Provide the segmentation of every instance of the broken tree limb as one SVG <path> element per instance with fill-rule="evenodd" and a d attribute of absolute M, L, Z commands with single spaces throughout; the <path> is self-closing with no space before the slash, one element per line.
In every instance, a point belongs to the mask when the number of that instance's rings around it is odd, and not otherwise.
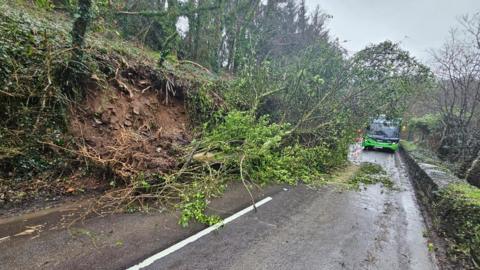
<path fill-rule="evenodd" d="M 257 212 L 257 208 L 256 207 L 254 198 L 251 192 L 246 183 L 245 179 L 243 175 L 243 162 L 245 158 L 245 155 L 243 155 L 240 161 L 240 174 L 242 182 L 248 193 L 251 199 L 253 208 L 254 208 L 255 212 Z"/>

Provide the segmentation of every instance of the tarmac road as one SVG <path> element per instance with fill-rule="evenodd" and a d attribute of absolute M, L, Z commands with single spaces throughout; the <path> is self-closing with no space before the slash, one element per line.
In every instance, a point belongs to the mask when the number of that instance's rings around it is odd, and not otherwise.
<path fill-rule="evenodd" d="M 370 186 L 360 192 L 352 191 L 340 191 L 333 187 L 326 187 L 319 190 L 314 190 L 302 185 L 275 194 L 272 200 L 259 208 L 257 213 L 251 212 L 237 219 L 220 230 L 205 236 L 193 243 L 151 264 L 146 269 L 317 269 L 417 269 L 422 270 L 437 269 L 434 254 L 429 252 L 427 239 L 423 237 L 425 226 L 415 198 L 413 190 L 398 154 L 373 151 L 362 151 L 357 148 L 352 151 L 351 159 L 355 162 L 367 161 L 381 164 L 388 172 L 397 188 L 393 190 L 387 190 L 378 185 Z"/>

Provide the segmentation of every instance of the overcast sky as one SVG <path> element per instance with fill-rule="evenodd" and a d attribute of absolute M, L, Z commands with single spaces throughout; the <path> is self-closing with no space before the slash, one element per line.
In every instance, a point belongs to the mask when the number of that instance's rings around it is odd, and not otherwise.
<path fill-rule="evenodd" d="M 361 49 L 371 43 L 375 43 L 387 39 L 401 43 L 403 48 L 409 50 L 415 56 L 423 61 L 428 62 L 429 58 L 428 49 L 438 48 L 446 38 L 451 27 L 458 26 L 457 19 L 461 15 L 480 11 L 480 0 L 306 0 L 310 12 L 317 4 L 325 12 L 333 16 L 328 25 L 332 34 L 341 40 L 349 40 L 342 45 L 352 53 Z"/>

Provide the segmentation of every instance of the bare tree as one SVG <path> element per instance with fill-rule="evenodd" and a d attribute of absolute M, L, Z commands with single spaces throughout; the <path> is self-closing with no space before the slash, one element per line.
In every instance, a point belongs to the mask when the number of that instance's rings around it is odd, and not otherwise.
<path fill-rule="evenodd" d="M 471 164 L 478 152 L 480 144 L 478 125 L 480 101 L 480 13 L 472 16 L 465 16 L 460 19 L 461 29 L 455 29 L 451 31 L 449 40 L 444 44 L 442 48 L 433 54 L 436 66 L 434 70 L 438 79 L 439 93 L 436 97 L 435 104 L 441 115 L 443 130 L 438 151 L 441 157 L 449 160 Z M 467 166 L 463 171 L 469 168 Z"/>

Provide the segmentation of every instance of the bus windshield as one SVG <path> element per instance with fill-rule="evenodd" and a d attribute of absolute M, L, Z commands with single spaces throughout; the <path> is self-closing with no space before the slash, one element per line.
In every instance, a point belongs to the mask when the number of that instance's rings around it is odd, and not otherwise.
<path fill-rule="evenodd" d="M 376 138 L 374 137 L 379 138 L 398 139 L 399 137 L 399 124 L 395 121 L 388 120 L 382 119 L 376 119 L 371 123 L 367 129 L 367 135 Z"/>

